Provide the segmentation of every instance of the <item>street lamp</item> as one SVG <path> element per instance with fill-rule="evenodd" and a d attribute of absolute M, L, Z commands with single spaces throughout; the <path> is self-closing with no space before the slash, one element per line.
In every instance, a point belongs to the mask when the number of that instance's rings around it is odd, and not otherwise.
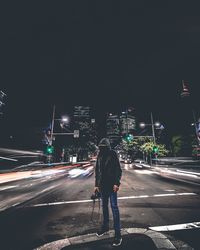
<path fill-rule="evenodd" d="M 65 116 L 66 117 L 62 117 L 61 121 L 64 123 L 66 123 L 70 120 L 67 119 L 69 118 Z"/>
<path fill-rule="evenodd" d="M 147 126 L 151 126 L 152 130 L 152 135 L 154 143 L 155 144 L 156 143 L 155 132 L 155 126 L 157 128 L 161 126 L 160 122 L 158 122 L 158 121 L 154 123 L 153 119 L 153 115 L 151 111 L 151 123 L 149 124 L 147 124 L 143 122 L 142 122 L 138 125 L 142 128 L 145 128 Z"/>
<path fill-rule="evenodd" d="M 155 122 L 155 127 L 160 127 L 161 126 L 160 122 Z"/>
<path fill-rule="evenodd" d="M 69 121 L 69 117 L 68 116 L 64 116 L 60 119 L 55 119 L 55 104 L 53 107 L 52 121 L 51 124 L 51 135 L 50 144 L 51 146 L 53 141 L 53 137 L 54 131 L 53 133 L 54 129 L 54 125 L 55 121 L 60 121 L 64 124 L 67 124 Z"/>
<path fill-rule="evenodd" d="M 60 119 L 56 119 L 60 121 L 60 125 L 62 129 L 69 130 L 69 128 L 70 118 L 68 116 L 64 116 Z"/>
<path fill-rule="evenodd" d="M 146 124 L 143 122 L 142 122 L 138 125 L 142 128 L 145 128 Z"/>
<path fill-rule="evenodd" d="M 62 123 L 66 123 L 65 124 L 69 122 L 69 118 L 66 116 L 61 117 L 63 118 L 58 119 L 54 119 L 54 121 L 61 121 Z"/>

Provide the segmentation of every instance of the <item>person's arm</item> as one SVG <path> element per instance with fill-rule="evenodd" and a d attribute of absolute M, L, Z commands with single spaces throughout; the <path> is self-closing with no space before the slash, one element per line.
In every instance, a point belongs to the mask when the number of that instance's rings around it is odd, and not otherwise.
<path fill-rule="evenodd" d="M 98 176 L 99 171 L 98 167 L 99 169 L 98 159 L 98 157 L 96 162 L 95 169 L 95 183 L 94 192 L 98 191 L 99 193 L 99 186 L 98 182 L 99 174 Z"/>
<path fill-rule="evenodd" d="M 120 185 L 120 184 L 122 173 L 121 166 L 119 160 L 119 159 L 116 152 L 114 150 L 113 153 L 113 157 L 115 168 L 115 177 L 114 186 L 115 184 L 118 188 Z"/>

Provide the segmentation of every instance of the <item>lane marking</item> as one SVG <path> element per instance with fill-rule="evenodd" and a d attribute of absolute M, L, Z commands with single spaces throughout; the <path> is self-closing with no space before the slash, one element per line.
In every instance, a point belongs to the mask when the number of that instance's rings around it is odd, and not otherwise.
<path fill-rule="evenodd" d="M 178 196 L 191 195 L 198 195 L 194 193 L 174 193 L 176 194 L 171 193 L 169 194 L 156 194 L 152 196 L 154 197 L 158 197 L 171 196 Z"/>
<path fill-rule="evenodd" d="M 173 193 L 175 194 L 171 193 L 169 194 L 163 194 L 147 195 L 133 196 L 121 197 L 117 198 L 120 199 L 132 199 L 143 198 L 147 198 L 162 197 L 177 196 L 182 196 L 187 195 L 185 196 L 190 195 L 198 195 L 195 193 Z"/>
<path fill-rule="evenodd" d="M 56 205 L 69 204 L 83 203 L 94 202 L 91 200 L 80 200 L 76 201 L 69 201 L 57 202 L 47 203 L 37 204 L 29 206 L 30 207 L 35 207 L 50 206 Z"/>
<path fill-rule="evenodd" d="M 198 195 L 195 193 L 175 193 L 173 194 L 162 194 L 148 195 L 132 196 L 118 197 L 118 200 L 134 199 L 149 198 L 163 197 L 176 196 L 183 196 Z M 89 203 L 94 201 L 90 199 L 91 200 L 84 200 L 68 201 L 56 202 L 48 203 L 44 203 L 27 206 L 30 207 L 35 207 L 50 206 L 59 205 L 70 204 L 85 203 Z"/>
<path fill-rule="evenodd" d="M 160 226 L 150 227 L 148 228 L 152 230 L 161 232 L 162 231 L 171 231 L 182 230 L 189 229 L 200 228 L 200 222 L 194 222 L 190 223 L 178 224 L 172 225 Z"/>
<path fill-rule="evenodd" d="M 169 192 L 175 192 L 175 190 L 170 189 L 172 190 L 169 189 L 164 191 Z"/>

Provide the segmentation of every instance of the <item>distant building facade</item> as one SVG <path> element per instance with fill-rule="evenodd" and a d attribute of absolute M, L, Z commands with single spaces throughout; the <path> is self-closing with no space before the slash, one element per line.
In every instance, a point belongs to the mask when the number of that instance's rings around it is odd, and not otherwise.
<path fill-rule="evenodd" d="M 112 146 L 113 145 L 114 145 L 118 143 L 121 139 L 120 126 L 120 122 L 119 117 L 120 116 L 116 115 L 110 113 L 107 115 L 106 124 L 106 131 L 107 137 L 110 141 Z"/>
<path fill-rule="evenodd" d="M 122 112 L 119 114 L 114 114 L 110 113 L 107 115 L 106 124 L 106 132 L 107 136 L 112 144 L 116 144 L 120 142 L 121 138 L 125 135 L 131 133 L 129 134 L 134 134 L 136 129 L 136 120 L 133 109 L 130 108 L 125 111 L 126 112 Z"/>
<path fill-rule="evenodd" d="M 96 120 L 92 114 L 92 110 L 91 107 L 87 106 L 75 106 L 74 109 L 74 128 L 80 131 L 80 137 L 85 138 L 85 140 L 89 140 L 95 143 L 96 145 L 97 141 L 97 135 Z"/>
<path fill-rule="evenodd" d="M 128 114 L 122 114 L 120 117 L 120 122 L 121 134 L 122 136 L 129 133 L 133 133 L 136 129 L 136 121 L 135 116 Z"/>

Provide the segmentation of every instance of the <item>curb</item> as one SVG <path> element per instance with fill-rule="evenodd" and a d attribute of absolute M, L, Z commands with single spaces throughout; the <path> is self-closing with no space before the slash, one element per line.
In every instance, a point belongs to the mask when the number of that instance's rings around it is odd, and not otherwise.
<path fill-rule="evenodd" d="M 48 243 L 44 245 L 34 249 L 35 250 L 60 250 L 65 247 L 72 245 L 74 245 L 86 243 L 114 237 L 114 230 L 110 230 L 108 234 L 103 236 L 99 239 L 94 233 L 90 234 L 72 237 L 63 239 Z M 157 248 L 159 250 L 164 250 L 162 249 L 169 250 L 175 250 L 177 249 L 167 237 L 163 234 L 154 231 L 149 229 L 137 228 L 125 228 L 121 230 L 122 237 L 123 235 L 132 234 L 142 234 L 150 238 L 153 242 Z M 184 248 L 182 249 L 186 250 L 193 249 L 184 243 L 183 242 Z"/>

